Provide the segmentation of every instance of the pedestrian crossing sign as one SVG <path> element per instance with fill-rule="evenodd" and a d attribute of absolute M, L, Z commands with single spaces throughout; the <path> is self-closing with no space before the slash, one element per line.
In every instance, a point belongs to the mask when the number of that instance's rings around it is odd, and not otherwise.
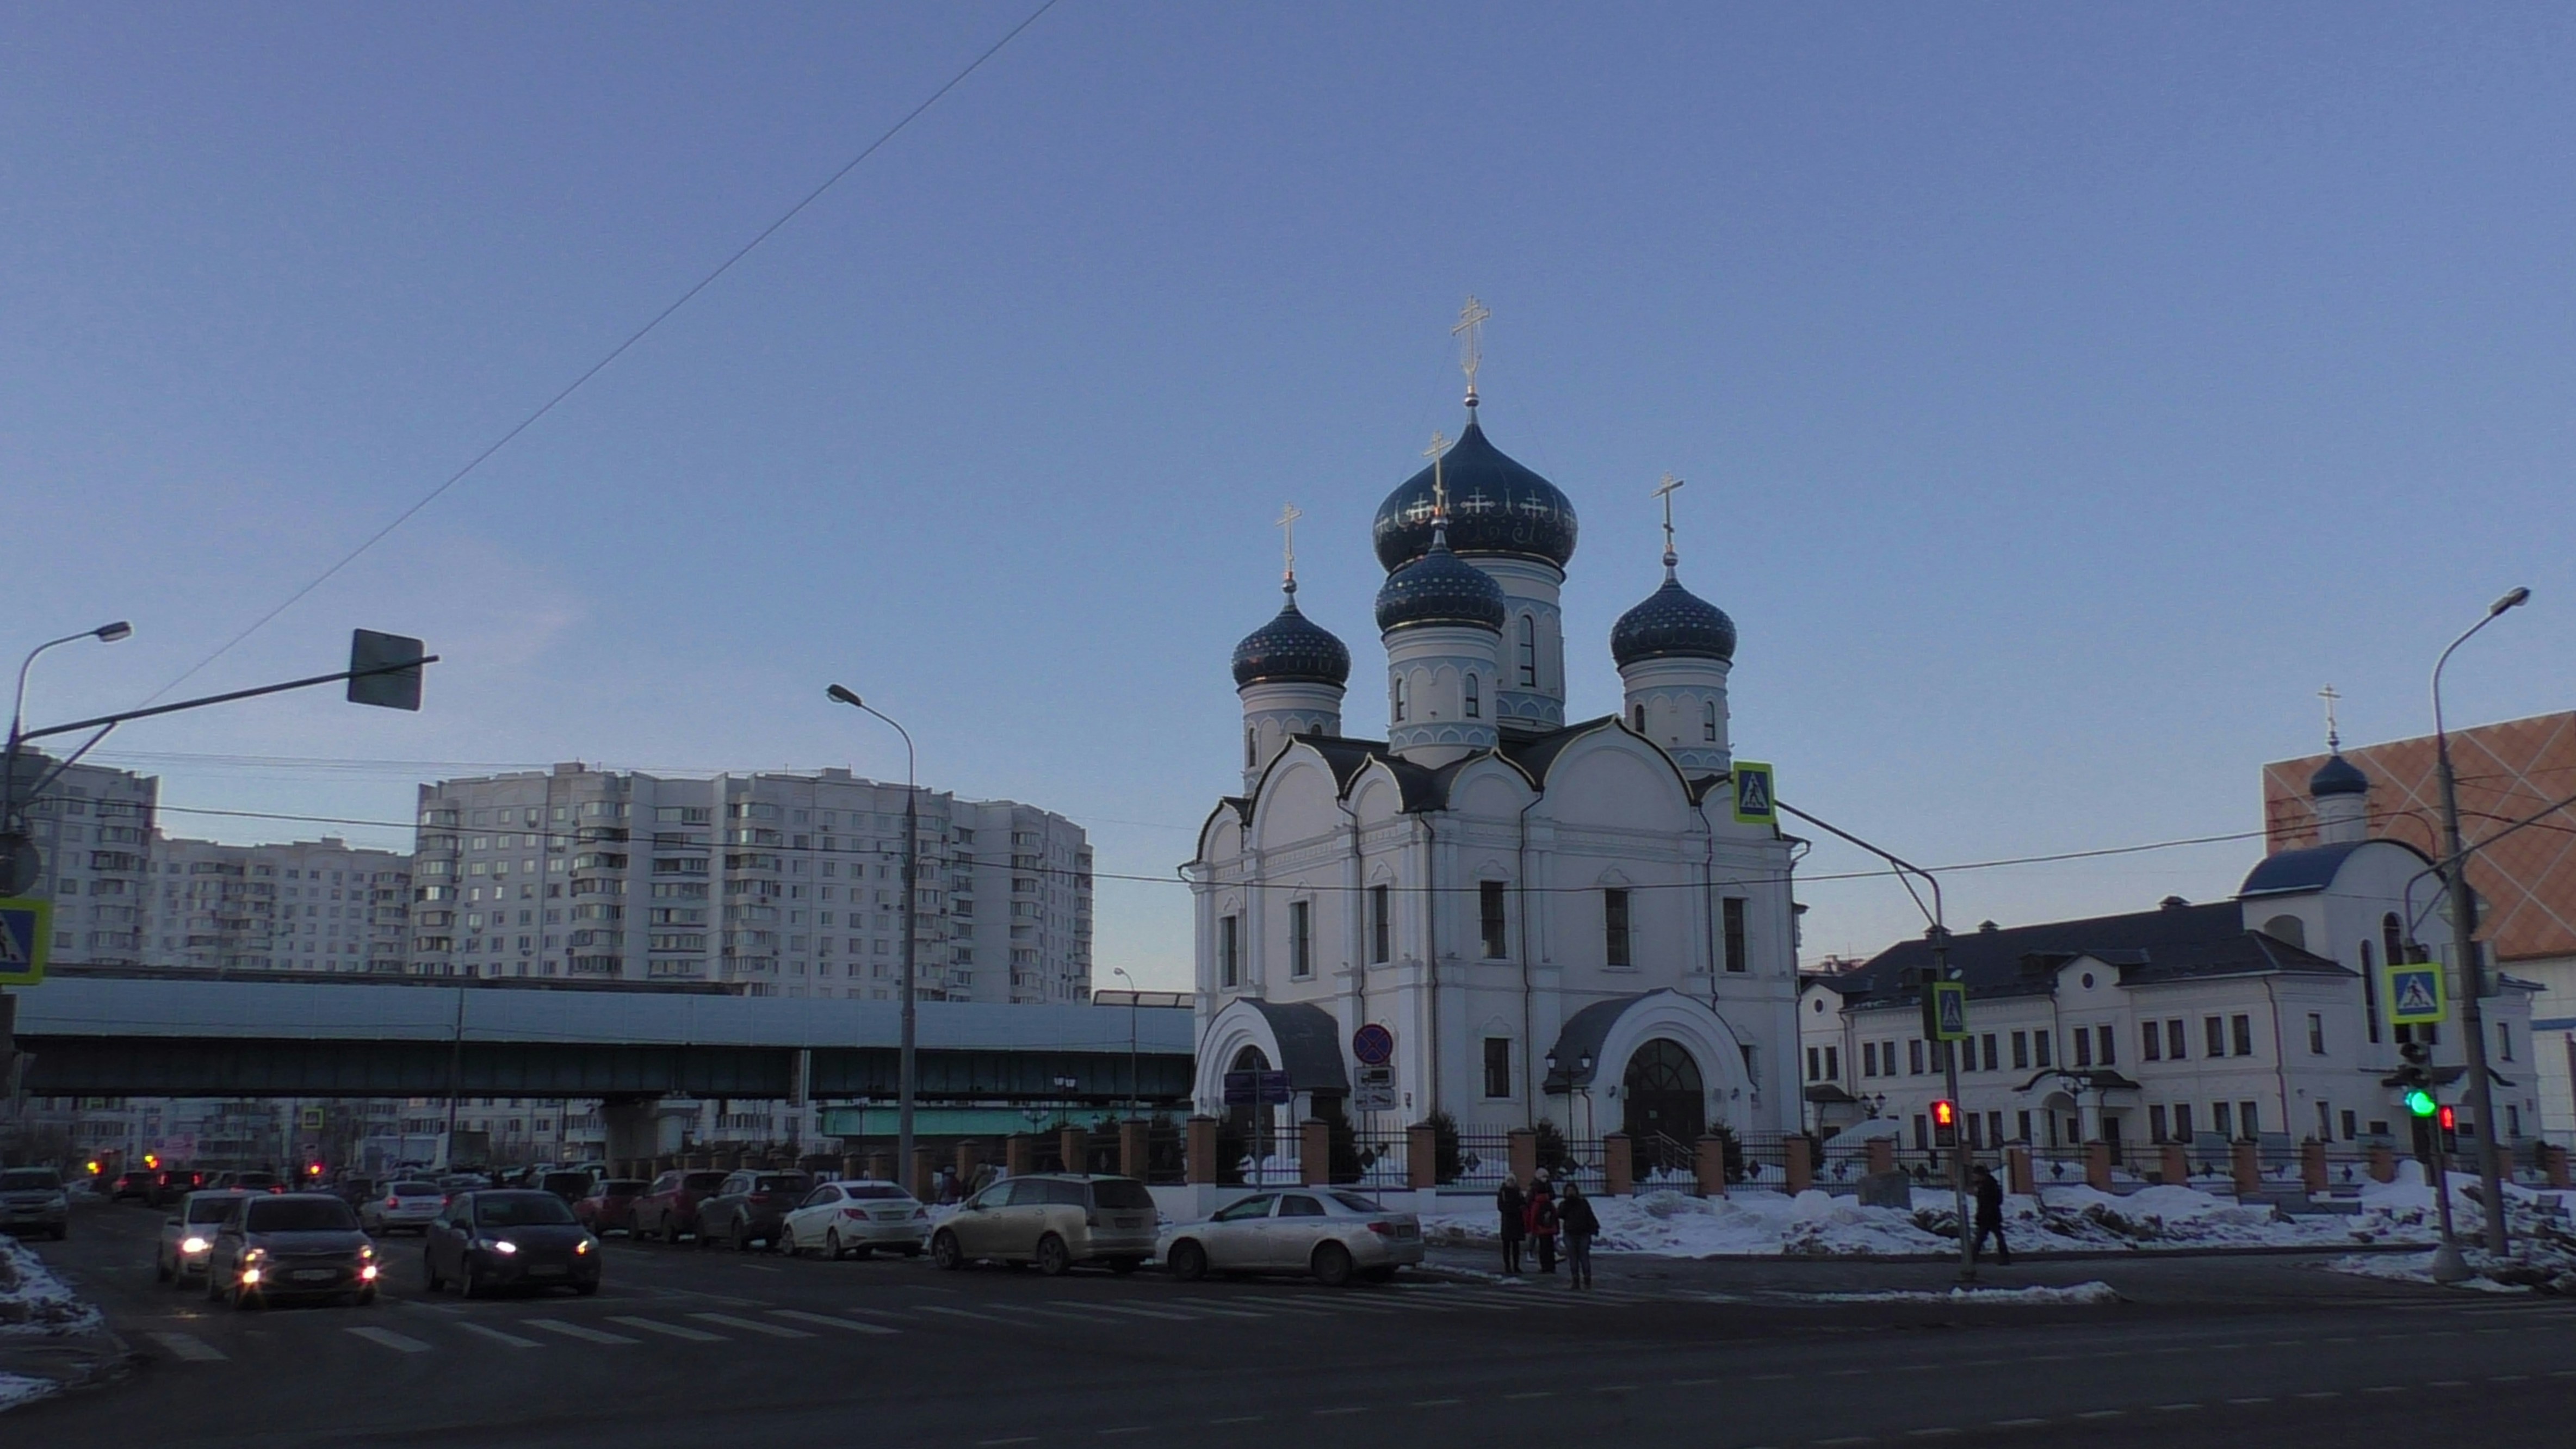
<path fill-rule="evenodd" d="M 1731 781 L 1734 793 L 1733 818 L 1738 823 L 1760 825 L 1777 825 L 1777 814 L 1773 767 L 1768 764 L 1740 761 L 1734 762 Z"/>
<path fill-rule="evenodd" d="M 1963 1040 L 1970 1036 L 1967 1019 L 1967 987 L 1963 981 L 1935 981 L 1926 984 L 1923 1000 L 1925 1035 L 1938 1042 Z"/>
<path fill-rule="evenodd" d="M 2438 963 L 2391 963 L 2386 970 L 2389 1019 L 2395 1025 L 2420 1025 L 2438 1023 L 2447 1017 L 2447 1004 L 2442 969 Z"/>
<path fill-rule="evenodd" d="M 51 901 L 37 898 L 0 898 L 0 986 L 38 984 L 42 981 L 51 939 Z"/>

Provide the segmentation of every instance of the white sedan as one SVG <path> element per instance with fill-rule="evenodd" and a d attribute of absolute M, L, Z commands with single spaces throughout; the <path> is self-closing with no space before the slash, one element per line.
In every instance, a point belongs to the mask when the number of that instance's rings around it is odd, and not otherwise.
<path fill-rule="evenodd" d="M 874 1180 L 822 1183 L 784 1217 L 778 1248 L 792 1256 L 812 1249 L 836 1260 L 852 1253 L 863 1258 L 880 1249 L 916 1256 L 921 1253 L 931 1224 L 925 1207 L 899 1186 Z"/>
<path fill-rule="evenodd" d="M 1392 1278 L 1398 1268 L 1422 1262 L 1423 1244 L 1417 1216 L 1408 1212 L 1394 1212 L 1355 1192 L 1326 1187 L 1255 1193 L 1223 1207 L 1206 1221 L 1167 1229 L 1158 1245 L 1158 1255 L 1175 1278 L 1191 1282 L 1212 1271 L 1268 1271 L 1310 1273 L 1329 1286 L 1340 1286 L 1356 1274 L 1377 1282 Z"/>

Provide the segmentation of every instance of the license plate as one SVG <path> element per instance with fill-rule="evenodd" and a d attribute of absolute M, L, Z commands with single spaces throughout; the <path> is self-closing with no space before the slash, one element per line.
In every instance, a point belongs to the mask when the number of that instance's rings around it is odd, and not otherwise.
<path fill-rule="evenodd" d="M 293 1272 L 292 1277 L 297 1282 L 319 1282 L 335 1280 L 339 1275 L 335 1269 L 300 1269 Z"/>
<path fill-rule="evenodd" d="M 566 1266 L 559 1264 L 540 1264 L 531 1266 L 529 1272 L 531 1277 L 562 1277 L 567 1271 Z"/>
<path fill-rule="evenodd" d="M 1396 1234 L 1398 1239 L 1414 1239 L 1419 1237 L 1419 1227 L 1415 1224 L 1398 1224 Z"/>
<path fill-rule="evenodd" d="M 910 1212 L 903 1210 L 887 1210 L 876 1212 L 872 1216 L 875 1221 L 892 1222 L 904 1221 L 910 1218 Z"/>

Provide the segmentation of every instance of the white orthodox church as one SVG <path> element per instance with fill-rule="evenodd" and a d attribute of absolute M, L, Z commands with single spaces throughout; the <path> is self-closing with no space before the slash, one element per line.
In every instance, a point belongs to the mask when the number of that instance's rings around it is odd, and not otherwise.
<path fill-rule="evenodd" d="M 1617 711 L 1569 721 L 1560 597 L 1577 540 L 1576 510 L 1554 484 L 1496 449 L 1476 422 L 1472 363 L 1463 435 L 1378 507 L 1373 542 L 1387 576 L 1374 605 L 1387 660 L 1385 736 L 1364 739 L 1343 720 L 1350 651 L 1298 610 L 1292 554 L 1281 612 L 1237 646 L 1232 667 L 1242 707 L 1242 787 L 1207 818 L 1188 872 L 1196 894 L 1197 1110 L 1223 1115 L 1228 1072 L 1285 1072 L 1296 1117 L 1341 1115 L 1389 1129 L 1445 1112 L 1467 1131 L 1496 1132 L 1550 1121 L 1575 1138 L 1619 1132 L 1686 1145 L 1708 1130 L 1782 1132 L 1799 1126 L 1792 843 L 1774 827 L 1735 820 L 1727 698 L 1737 630 L 1727 615 L 1679 583 L 1668 521 L 1663 583 L 1616 623 L 1609 644 L 1625 688 Z M 1369 1040 L 1381 1069 L 1355 1055 L 1353 1036 L 1370 1025 Z"/>

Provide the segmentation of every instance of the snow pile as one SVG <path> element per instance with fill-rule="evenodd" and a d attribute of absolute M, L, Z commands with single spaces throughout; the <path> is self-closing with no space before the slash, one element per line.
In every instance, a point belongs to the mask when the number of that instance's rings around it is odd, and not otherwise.
<path fill-rule="evenodd" d="M 12 1237 L 0 1235 L 0 1337 L 67 1337 L 99 1331 L 105 1324 L 98 1308 L 82 1301 L 34 1254 Z"/>
<path fill-rule="evenodd" d="M 60 1386 L 50 1380 L 0 1371 L 0 1412 L 25 1405 L 49 1396 L 58 1391 Z"/>
<path fill-rule="evenodd" d="M 2452 1197 L 2454 1227 L 2467 1267 L 2480 1276 L 2454 1286 L 2487 1291 L 2531 1291 L 2560 1296 L 2576 1296 L 2576 1225 L 2571 1225 L 2564 1194 L 2506 1185 L 2506 1224 L 2511 1243 L 2511 1253 L 2499 1258 L 2477 1248 L 2485 1230 L 2481 1183 L 2466 1173 L 2451 1173 L 2444 1179 Z M 2400 1230 L 2426 1234 L 2438 1223 L 2438 1205 L 2430 1184 L 2403 1182 L 2371 1185 L 2363 1195 L 2367 1214 Z M 2389 1280 L 2430 1283 L 2430 1254 L 2377 1257 L 2354 1255 L 2326 1265 L 2330 1271 Z"/>
<path fill-rule="evenodd" d="M 1821 1302 L 1905 1302 L 2052 1306 L 2106 1304 L 2121 1301 L 2119 1294 L 2106 1283 L 2095 1280 L 2065 1287 L 2035 1286 L 2013 1289 L 1974 1289 L 1958 1286 L 1946 1291 L 1916 1291 L 1896 1290 L 1799 1295 L 1806 1300 Z"/>

